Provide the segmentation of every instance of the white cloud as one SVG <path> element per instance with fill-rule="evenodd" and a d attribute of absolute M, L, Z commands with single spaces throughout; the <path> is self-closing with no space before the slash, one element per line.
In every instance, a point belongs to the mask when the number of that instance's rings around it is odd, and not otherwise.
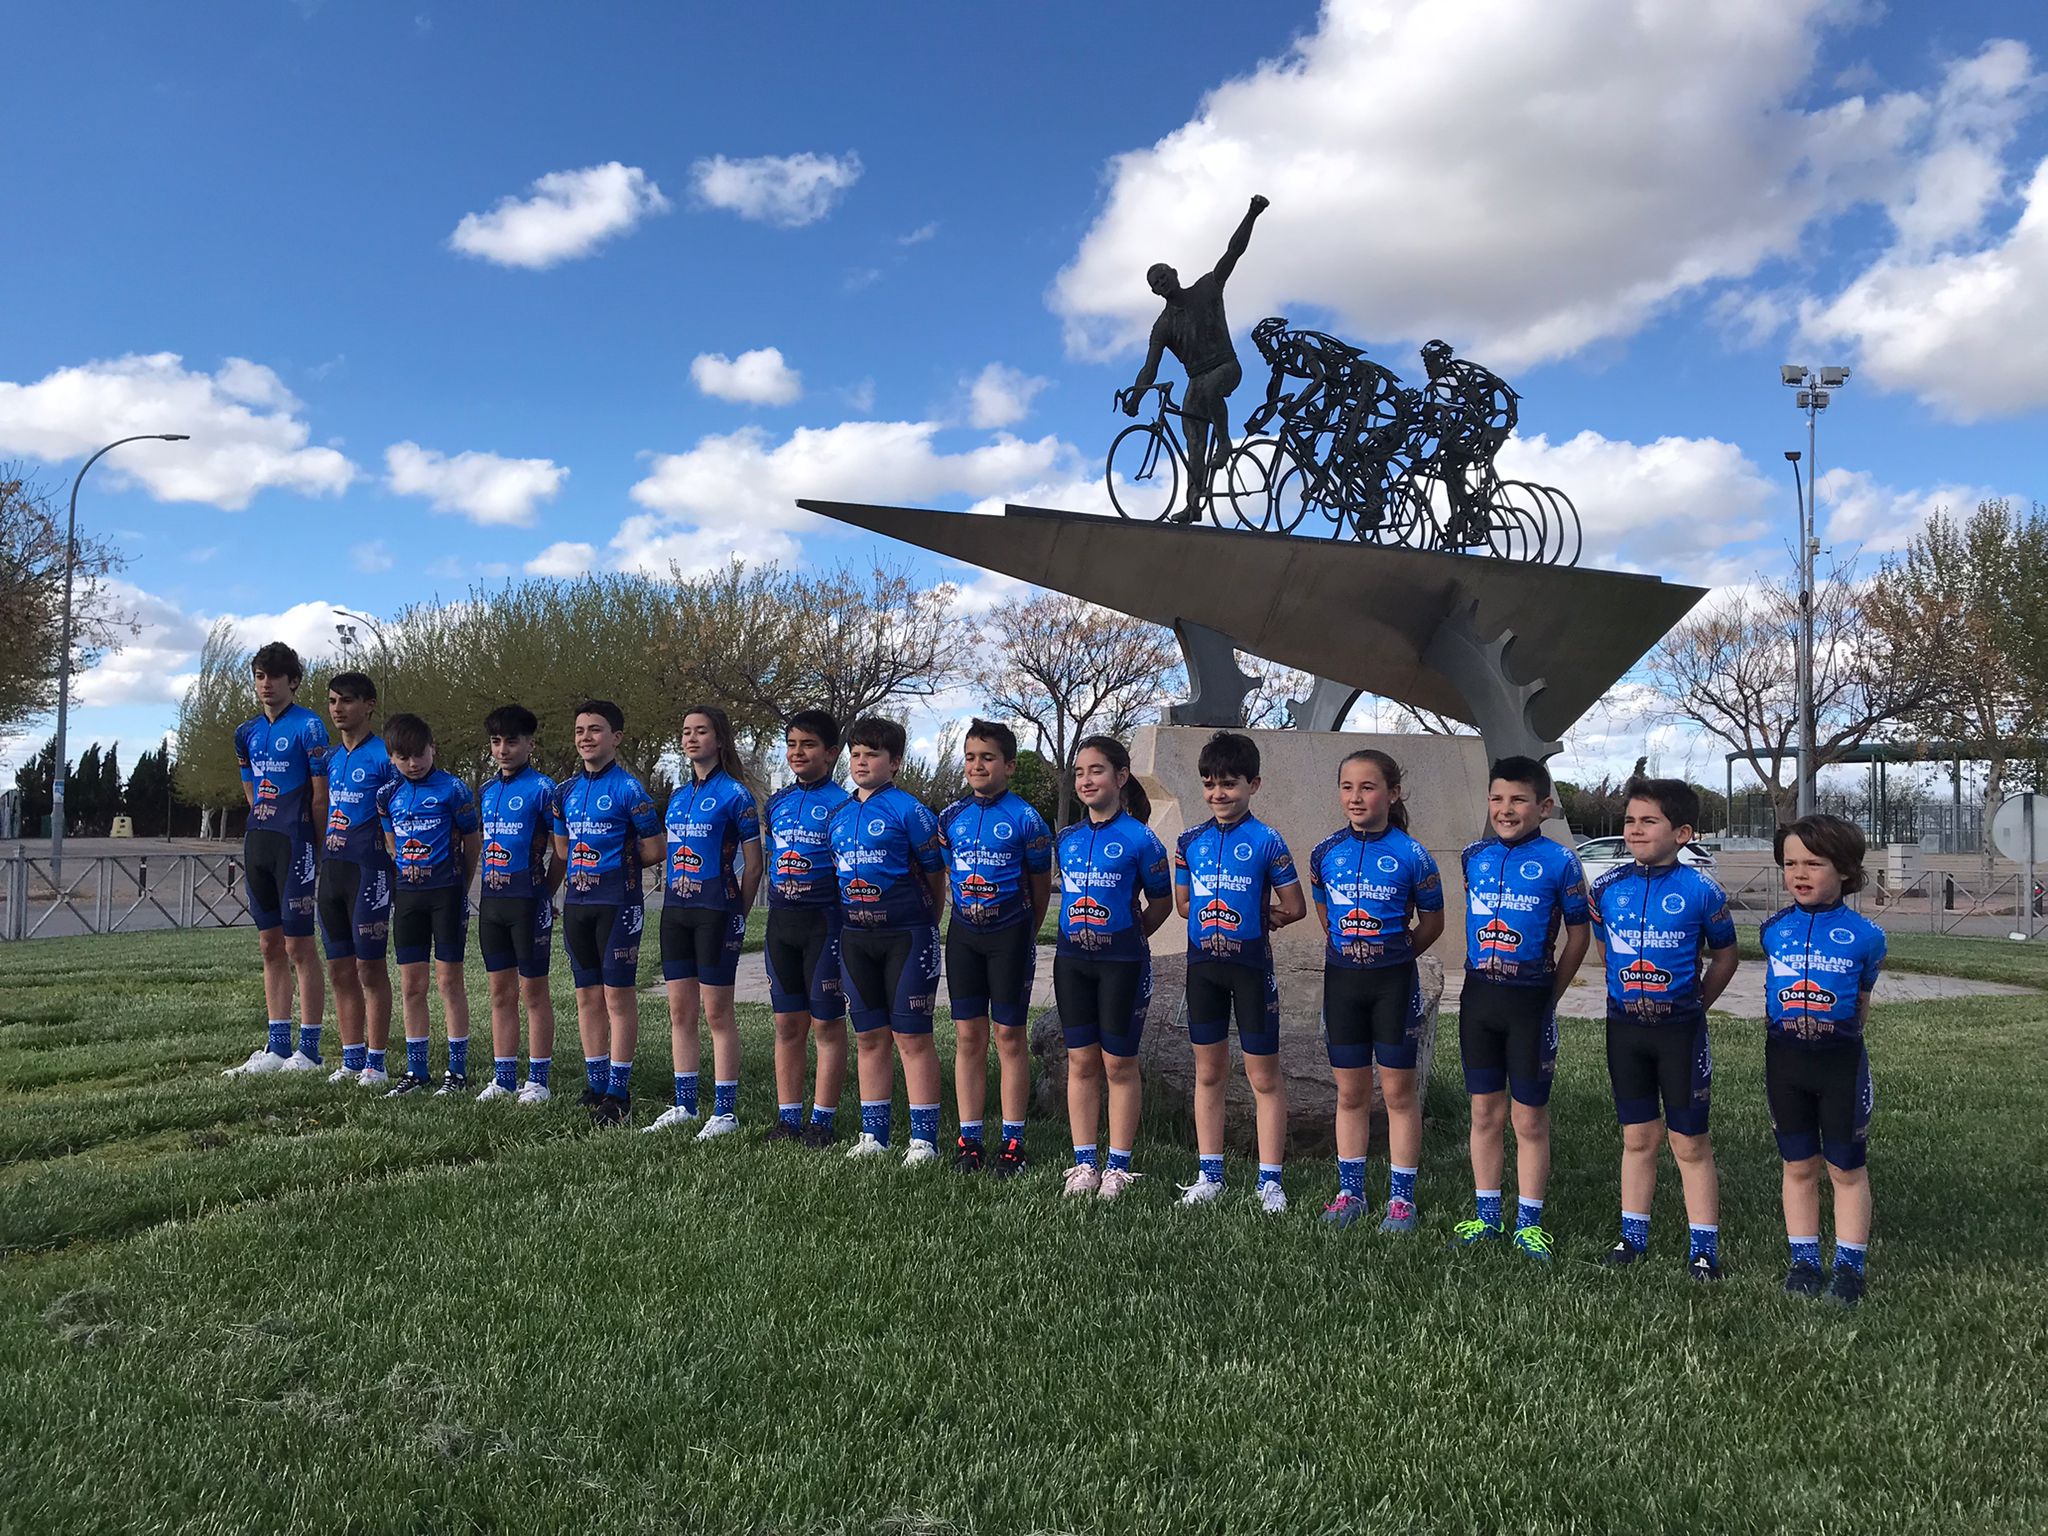
<path fill-rule="evenodd" d="M 722 353 L 703 353 L 693 359 L 690 370 L 692 381 L 703 394 L 728 401 L 762 405 L 788 405 L 801 398 L 802 391 L 801 373 L 787 366 L 778 348 L 770 347 L 745 351 L 733 359 Z"/>
<path fill-rule="evenodd" d="M 300 415 L 302 408 L 271 369 L 244 359 L 230 357 L 213 376 L 186 369 L 177 353 L 132 354 L 60 369 L 29 385 L 0 381 L 0 453 L 20 453 L 53 462 L 82 457 L 119 438 L 143 433 L 184 432 L 188 443 L 131 443 L 110 454 L 98 473 L 142 483 L 158 501 L 198 502 L 239 511 L 260 491 L 275 488 L 307 495 L 340 494 L 356 476 L 356 467 L 334 447 L 307 447 L 311 431 Z"/>
<path fill-rule="evenodd" d="M 526 563 L 524 568 L 527 574 L 540 577 L 576 577 L 587 571 L 595 561 L 596 549 L 592 544 L 584 542 L 558 541 L 549 545 Z"/>
<path fill-rule="evenodd" d="M 384 540 L 378 539 L 359 543 L 351 547 L 350 553 L 351 563 L 357 571 L 373 574 L 389 570 L 394 564 L 394 558 Z"/>
<path fill-rule="evenodd" d="M 851 152 L 841 157 L 811 153 L 738 159 L 717 156 L 696 161 L 690 169 L 696 195 L 707 205 L 736 213 L 741 217 L 786 228 L 801 227 L 824 218 L 839 199 L 859 178 L 863 169 L 858 155 Z"/>
<path fill-rule="evenodd" d="M 1848 98 L 1808 108 L 1819 31 L 1845 11 L 1830 0 L 1727 0 L 1711 5 L 1643 5 L 1634 0 L 1466 0 L 1328 0 L 1316 28 L 1287 54 L 1209 92 L 1192 119 L 1156 143 L 1112 160 L 1105 205 L 1048 295 L 1076 355 L 1102 358 L 1141 343 L 1159 306 L 1142 281 L 1147 265 L 1165 259 L 1191 281 L 1217 259 L 1253 191 L 1273 200 L 1231 285 L 1231 309 L 1242 317 L 1309 304 L 1366 339 L 1448 337 L 1504 368 L 1571 354 L 1601 339 L 1629 334 L 1674 297 L 1792 252 L 1809 221 L 1857 199 L 1891 195 L 1903 174 L 1901 148 L 1928 110 L 1920 97 Z"/>
<path fill-rule="evenodd" d="M 112 579 L 103 584 L 111 608 L 137 629 L 124 639 L 122 648 L 77 678 L 74 701 L 80 707 L 174 703 L 184 690 L 179 674 L 193 667 L 207 631 L 206 622 L 185 613 L 174 604 L 121 579 Z"/>
<path fill-rule="evenodd" d="M 975 428 L 986 430 L 1012 426 L 1029 415 L 1034 397 L 1052 383 L 1049 379 L 1030 375 L 996 362 L 990 362 L 969 385 L 969 421 Z"/>
<path fill-rule="evenodd" d="M 509 459 L 490 452 L 465 451 L 449 457 L 406 440 L 386 450 L 387 486 L 395 494 L 427 497 L 436 511 L 459 513 L 480 526 L 531 526 L 538 502 L 552 500 L 570 471 L 548 459 Z"/>
<path fill-rule="evenodd" d="M 904 235 L 899 237 L 897 243 L 901 246 L 908 247 L 923 243 L 934 238 L 940 230 L 940 224 L 936 220 L 924 224 Z"/>
<path fill-rule="evenodd" d="M 589 254 L 605 241 L 628 232 L 646 216 L 668 211 L 670 204 L 644 170 L 615 162 L 546 174 L 532 183 L 529 198 L 504 197 L 491 212 L 465 214 L 450 237 L 449 244 L 456 251 L 504 266 L 542 269 Z"/>
<path fill-rule="evenodd" d="M 1899 489 L 1879 483 L 1866 471 L 1837 468 L 1822 472 L 1815 499 L 1825 510 L 1821 535 L 1826 543 L 1845 555 L 1859 549 L 1875 554 L 1903 549 L 1936 511 L 1945 510 L 1954 518 L 1966 517 L 1981 501 L 1998 497 L 2000 493 L 1987 487 L 1953 483 L 1927 488 Z"/>
<path fill-rule="evenodd" d="M 2039 89 L 2028 48 L 2013 40 L 1994 40 L 1973 56 L 1951 64 L 1927 112 L 1927 145 L 1907 182 L 1888 204 L 1902 254 L 1921 254 L 1977 233 L 1992 207 L 2008 194 L 2004 155 Z"/>

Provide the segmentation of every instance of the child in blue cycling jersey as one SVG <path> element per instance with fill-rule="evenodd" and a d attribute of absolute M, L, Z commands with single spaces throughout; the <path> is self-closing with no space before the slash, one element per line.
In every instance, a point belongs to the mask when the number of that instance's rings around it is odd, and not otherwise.
<path fill-rule="evenodd" d="M 1513 1116 L 1519 1196 L 1512 1242 L 1518 1253 L 1540 1261 L 1552 1258 L 1552 1241 L 1542 1219 L 1551 1164 L 1549 1102 L 1558 1046 L 1557 1005 L 1582 962 L 1591 937 L 1583 872 L 1575 854 L 1542 834 L 1543 823 L 1555 810 L 1550 772 L 1534 758 L 1514 755 L 1494 763 L 1490 775 L 1487 836 L 1465 848 L 1461 858 L 1467 902 L 1465 974 L 1459 1009 L 1459 1031 L 1464 1077 L 1471 1103 L 1469 1147 L 1475 1192 L 1475 1215 L 1457 1227 L 1454 1246 L 1469 1247 L 1506 1236 L 1501 1200 L 1505 1126 Z"/>
<path fill-rule="evenodd" d="M 1196 1059 L 1195 1116 L 1200 1163 L 1197 1180 L 1182 1189 L 1182 1205 L 1202 1205 L 1222 1198 L 1224 1173 L 1225 1082 L 1229 1066 L 1228 1032 L 1233 1013 L 1255 1102 L 1259 1150 L 1258 1201 L 1269 1215 L 1284 1212 L 1287 1203 L 1282 1181 L 1287 1111 L 1284 1082 L 1277 1057 L 1280 1013 L 1270 934 L 1306 915 L 1306 904 L 1290 853 L 1278 833 L 1250 814 L 1261 768 L 1258 746 L 1244 734 L 1225 731 L 1212 736 L 1197 761 L 1211 818 L 1181 834 L 1173 864 L 1175 904 L 1188 925 L 1187 1024 Z"/>
<path fill-rule="evenodd" d="M 745 778 L 726 712 L 713 705 L 692 705 L 684 714 L 681 743 L 689 772 L 671 796 L 666 817 L 667 857 L 660 943 L 671 1020 L 674 1091 L 673 1105 L 645 1129 L 650 1134 L 697 1122 L 700 1051 L 700 1007 L 713 1039 L 714 1105 L 695 1139 L 706 1142 L 738 1131 L 737 1092 L 742 1050 L 732 1000 L 746 921 L 762 876 L 760 825 L 755 797 Z"/>
<path fill-rule="evenodd" d="M 1875 1100 L 1864 1039 L 1872 993 L 1886 958 L 1887 936 L 1872 922 L 1843 903 L 1864 886 L 1864 835 L 1854 824 L 1835 816 L 1814 814 L 1777 830 L 1774 850 L 1793 903 L 1766 921 L 1760 934 L 1768 968 L 1766 1070 L 1768 1104 L 1783 1165 L 1782 1197 L 1791 1259 L 1784 1290 L 1805 1298 L 1822 1294 L 1819 1190 L 1823 1163 L 1833 1190 L 1836 1240 L 1833 1269 L 1824 1286 L 1827 1299 L 1851 1308 L 1862 1298 L 1872 1215 L 1867 1163 L 1868 1129 Z"/>
<path fill-rule="evenodd" d="M 1065 1194 L 1116 1200 L 1138 1176 L 1131 1163 L 1142 1109 L 1142 1081 L 1137 1057 L 1152 988 L 1149 939 L 1173 911 L 1168 855 L 1148 826 L 1150 799 L 1131 773 L 1128 751 L 1110 736 L 1093 736 L 1080 741 L 1073 758 L 1074 791 L 1086 816 L 1060 834 L 1056 854 L 1061 906 L 1053 974 L 1056 1005 L 1067 1051 L 1067 1103 L 1074 1160 L 1065 1177 Z M 1098 1136 L 1107 1076 L 1109 1151 L 1106 1167 L 1098 1168 Z"/>
<path fill-rule="evenodd" d="M 1008 787 L 1017 767 L 1017 739 L 1009 726 L 975 718 L 967 729 L 961 754 L 968 793 L 948 806 L 939 817 L 949 872 L 952 913 L 945 940 L 945 969 L 956 1033 L 955 1078 L 960 1129 L 953 1166 L 957 1172 L 974 1173 L 983 1167 L 988 1048 L 993 1020 L 999 1054 L 1002 1136 L 994 1171 L 998 1178 L 1012 1177 L 1026 1167 L 1023 1138 L 1032 1084 L 1026 1026 L 1035 972 L 1037 933 L 1050 897 L 1051 837 L 1042 816 Z"/>
<path fill-rule="evenodd" d="M 1318 844 L 1310 858 L 1310 885 L 1325 939 L 1324 1018 L 1326 1042 L 1337 1090 L 1336 1131 L 1340 1191 L 1322 1217 L 1336 1226 L 1350 1226 L 1365 1213 L 1364 1183 L 1374 1060 L 1389 1124 L 1389 1198 L 1379 1231 L 1405 1235 L 1418 1225 L 1415 1190 L 1422 1140 L 1420 1096 L 1415 1079 L 1424 1009 L 1416 959 L 1440 937 L 1444 924 L 1441 876 L 1433 857 L 1408 832 L 1399 765 L 1385 752 L 1367 748 L 1349 754 L 1339 765 L 1338 794 L 1347 825 Z"/>
<path fill-rule="evenodd" d="M 1691 840 L 1699 814 L 1699 794 L 1680 780 L 1637 777 L 1627 784 L 1623 838 L 1635 862 L 1604 873 L 1590 891 L 1589 916 L 1603 946 L 1607 984 L 1607 1051 L 1610 1080 L 1623 1137 L 1621 1176 L 1622 1234 L 1602 1258 L 1610 1267 L 1634 1265 L 1647 1251 L 1659 1140 L 1667 1136 L 1681 1177 L 1690 1229 L 1688 1272 L 1695 1280 L 1719 1280 L 1718 1180 L 1709 1133 L 1711 1066 L 1706 1010 L 1720 996 L 1737 969 L 1736 935 L 1723 893 L 1710 876 L 1679 859 L 1679 847 Z"/>
<path fill-rule="evenodd" d="M 909 1100 L 911 1139 L 903 1162 L 907 1168 L 936 1162 L 941 1076 L 931 1032 L 941 960 L 937 925 L 948 887 L 938 822 L 927 806 L 893 783 L 906 749 L 906 731 L 895 721 L 866 716 L 848 731 L 849 771 L 855 794 L 835 812 L 830 825 L 842 916 L 841 977 L 855 1033 L 863 1129 L 848 1158 L 878 1157 L 890 1148 L 895 1060 L 900 1059 Z"/>
<path fill-rule="evenodd" d="M 383 740 L 370 726 L 378 695 L 373 681 L 362 672 L 344 671 L 331 678 L 326 702 L 338 740 L 328 755 L 329 809 L 315 901 L 344 1059 L 328 1080 L 362 1087 L 389 1086 L 386 1062 L 393 998 L 386 958 L 395 875 L 380 827 L 376 797 L 396 773 Z"/>
<path fill-rule="evenodd" d="M 562 861 L 550 858 L 552 804 L 558 785 L 532 765 L 531 755 L 538 722 L 531 710 L 510 703 L 492 710 L 483 722 L 496 772 L 482 787 L 479 797 L 484 837 L 478 926 L 480 950 L 487 972 L 493 1037 L 494 1079 L 478 1096 L 480 1103 L 516 1096 L 517 1103 L 532 1106 L 549 1102 L 555 1016 L 549 985 L 556 898 L 565 874 Z M 523 1085 L 517 1078 L 520 1006 L 524 1002 L 528 1028 L 529 1068 Z"/>
<path fill-rule="evenodd" d="M 391 916 L 391 945 L 398 961 L 407 1061 L 406 1073 L 386 1092 L 388 1097 L 408 1096 L 429 1088 L 429 960 L 431 955 L 448 1042 L 447 1069 L 436 1095 L 466 1093 L 469 1009 L 463 969 L 469 914 L 468 890 L 478 866 L 482 842 L 475 797 L 466 784 L 438 766 L 431 727 L 417 715 L 400 713 L 386 722 L 385 741 L 398 776 L 381 789 L 377 803 L 383 833 L 397 876 Z"/>

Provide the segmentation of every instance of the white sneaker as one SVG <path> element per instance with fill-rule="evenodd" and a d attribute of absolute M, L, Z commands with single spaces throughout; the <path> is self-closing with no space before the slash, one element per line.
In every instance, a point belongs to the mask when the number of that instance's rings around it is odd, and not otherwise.
<path fill-rule="evenodd" d="M 356 1075 L 355 1084 L 361 1088 L 370 1088 L 389 1085 L 390 1079 L 389 1073 L 384 1069 L 366 1066 Z"/>
<path fill-rule="evenodd" d="M 849 1160 L 876 1158 L 887 1154 L 889 1148 L 870 1133 L 864 1131 L 844 1156 Z"/>
<path fill-rule="evenodd" d="M 548 1103 L 552 1097 L 551 1088 L 528 1079 L 518 1091 L 517 1102 L 523 1105 L 538 1105 Z"/>
<path fill-rule="evenodd" d="M 1221 1181 L 1199 1176 L 1195 1183 L 1180 1187 L 1181 1197 L 1178 1203 L 1183 1206 L 1196 1206 L 1221 1200 L 1225 1187 Z"/>
<path fill-rule="evenodd" d="M 1063 1176 L 1063 1194 L 1069 1196 L 1080 1196 L 1098 1193 L 1101 1181 L 1097 1170 L 1093 1165 L 1078 1163 L 1068 1167 Z"/>
<path fill-rule="evenodd" d="M 477 1102 L 490 1102 L 514 1097 L 514 1090 L 506 1088 L 495 1079 L 476 1095 Z"/>
<path fill-rule="evenodd" d="M 1259 1187 L 1257 1195 L 1263 1214 L 1282 1214 L 1288 1209 L 1288 1201 L 1283 1189 L 1278 1182 L 1267 1182 Z"/>
<path fill-rule="evenodd" d="M 666 1110 L 649 1125 L 643 1128 L 642 1134 L 677 1129 L 697 1121 L 697 1115 L 681 1106 L 673 1106 Z"/>
<path fill-rule="evenodd" d="M 735 1133 L 741 1129 L 737 1116 L 733 1114 L 718 1114 L 708 1119 L 695 1138 L 698 1142 L 707 1141 Z"/>
<path fill-rule="evenodd" d="M 1105 1201 L 1114 1201 L 1143 1175 L 1127 1169 L 1111 1168 L 1104 1172 L 1101 1177 L 1098 1198 Z"/>
<path fill-rule="evenodd" d="M 224 1070 L 221 1075 L 226 1077 L 267 1074 L 283 1070 L 289 1058 L 274 1054 L 266 1046 L 258 1048 L 240 1065 Z"/>
<path fill-rule="evenodd" d="M 325 1064 L 302 1051 L 296 1051 L 277 1068 L 278 1071 L 296 1073 L 317 1071 Z"/>
<path fill-rule="evenodd" d="M 911 1139 L 903 1160 L 903 1166 L 910 1167 L 920 1166 L 938 1161 L 938 1150 L 932 1142 L 921 1139 Z"/>
<path fill-rule="evenodd" d="M 329 1074 L 327 1081 L 331 1084 L 349 1084 L 354 1082 L 357 1076 L 357 1071 L 344 1065 L 335 1069 Z"/>

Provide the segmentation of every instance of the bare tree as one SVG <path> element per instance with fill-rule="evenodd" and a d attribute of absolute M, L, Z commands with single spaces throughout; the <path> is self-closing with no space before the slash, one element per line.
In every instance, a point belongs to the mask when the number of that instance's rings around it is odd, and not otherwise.
<path fill-rule="evenodd" d="M 995 672 L 984 684 L 991 712 L 1032 728 L 1039 752 L 1051 761 L 1058 775 L 1057 822 L 1063 827 L 1071 816 L 1073 752 L 1080 740 L 1093 733 L 1122 736 L 1155 715 L 1177 674 L 1178 648 L 1169 630 L 1059 593 L 1002 603 L 988 616 L 987 627 L 996 644 Z"/>
<path fill-rule="evenodd" d="M 66 559 L 64 521 L 49 492 L 27 477 L 19 465 L 0 465 L 0 731 L 7 731 L 55 707 L 61 648 Z M 117 553 L 105 545 L 83 537 L 77 542 L 72 585 L 74 673 L 88 669 L 137 627 L 109 602 L 104 579 L 122 564 Z"/>
<path fill-rule="evenodd" d="M 1245 699 L 1243 724 L 1249 729 L 1283 729 L 1290 724 L 1289 702 L 1306 697 L 1314 683 L 1313 675 L 1245 652 L 1236 652 L 1236 660 L 1242 671 L 1256 680 L 1256 685 Z"/>

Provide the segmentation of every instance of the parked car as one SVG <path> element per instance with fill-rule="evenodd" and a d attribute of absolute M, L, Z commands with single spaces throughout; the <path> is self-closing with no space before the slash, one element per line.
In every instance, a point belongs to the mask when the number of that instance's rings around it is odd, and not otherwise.
<path fill-rule="evenodd" d="M 1579 845 L 1577 852 L 1589 884 L 1611 869 L 1631 863 L 1632 859 L 1622 836 L 1609 836 L 1587 840 Z M 1679 862 L 1691 864 L 1711 873 L 1715 864 L 1713 853 L 1697 842 L 1680 845 Z"/>

